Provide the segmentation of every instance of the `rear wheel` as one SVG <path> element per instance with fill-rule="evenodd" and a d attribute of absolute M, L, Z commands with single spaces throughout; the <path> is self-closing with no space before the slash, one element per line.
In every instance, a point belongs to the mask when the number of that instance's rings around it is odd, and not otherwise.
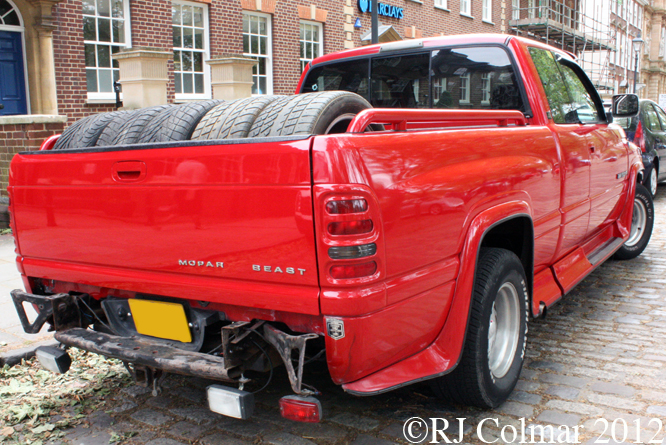
<path fill-rule="evenodd" d="M 644 250 L 649 242 L 652 233 L 654 221 L 654 210 L 652 196 L 648 190 L 640 184 L 636 184 L 636 192 L 634 200 L 632 221 L 629 238 L 615 254 L 614 258 L 622 260 L 632 259 L 640 255 Z"/>
<path fill-rule="evenodd" d="M 525 274 L 522 264 L 514 253 L 504 249 L 494 248 L 483 248 L 480 253 L 475 280 L 472 306 L 463 353 L 459 364 L 451 373 L 433 380 L 432 385 L 435 393 L 458 403 L 486 408 L 494 408 L 505 401 L 517 383 L 522 367 L 526 343 L 528 308 L 528 293 Z"/>
<path fill-rule="evenodd" d="M 653 165 L 653 166 L 650 171 L 648 178 L 647 185 L 652 196 L 653 197 L 655 196 L 657 192 L 658 182 L 658 172 L 656 166 Z"/>

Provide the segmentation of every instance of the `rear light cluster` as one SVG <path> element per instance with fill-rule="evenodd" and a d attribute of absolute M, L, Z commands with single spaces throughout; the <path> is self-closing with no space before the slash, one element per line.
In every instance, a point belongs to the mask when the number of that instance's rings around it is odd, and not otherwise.
<path fill-rule="evenodd" d="M 633 141 L 641 150 L 641 152 L 645 153 L 646 151 L 646 142 L 644 136 L 641 122 L 639 121 L 635 132 Z"/>
<path fill-rule="evenodd" d="M 367 199 L 356 198 L 350 199 L 331 199 L 326 202 L 325 209 L 326 239 L 330 241 L 327 252 L 332 264 L 329 269 L 330 277 L 337 280 L 352 279 L 372 276 L 378 271 L 378 265 L 374 258 L 377 253 L 377 243 L 371 242 L 376 240 L 375 227 Z"/>

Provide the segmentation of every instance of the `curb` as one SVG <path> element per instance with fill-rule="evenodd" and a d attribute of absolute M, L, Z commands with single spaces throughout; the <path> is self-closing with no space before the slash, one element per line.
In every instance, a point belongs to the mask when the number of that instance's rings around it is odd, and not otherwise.
<path fill-rule="evenodd" d="M 36 349 L 41 346 L 55 346 L 59 345 L 59 342 L 55 340 L 49 339 L 31 344 L 30 346 L 13 350 L 0 354 L 0 367 L 3 367 L 4 365 L 13 366 L 20 363 L 24 360 L 34 357 Z"/>

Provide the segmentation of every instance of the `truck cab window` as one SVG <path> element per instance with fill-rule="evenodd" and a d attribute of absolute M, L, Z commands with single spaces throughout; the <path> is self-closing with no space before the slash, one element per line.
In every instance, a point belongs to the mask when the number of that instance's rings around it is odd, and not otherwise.
<path fill-rule="evenodd" d="M 503 49 L 496 47 L 476 47 L 472 48 L 458 48 L 437 50 L 432 52 L 431 69 L 431 76 L 433 87 L 432 108 L 502 109 L 512 109 L 524 111 L 524 105 L 511 62 L 507 54 Z"/>
<path fill-rule="evenodd" d="M 372 59 L 371 75 L 372 85 L 371 103 L 374 107 L 389 108 L 428 108 L 430 91 L 428 75 L 429 65 L 429 53 L 422 53 L 413 55 L 404 55 L 376 58 Z"/>
<path fill-rule="evenodd" d="M 338 63 L 334 63 L 321 66 L 316 66 L 310 70 L 302 85 L 302 92 L 306 93 L 313 92 L 340 90 L 352 92 L 361 95 L 368 100 L 368 59 L 361 59 Z"/>
<path fill-rule="evenodd" d="M 590 93 L 588 92 L 579 76 L 571 67 L 559 64 L 559 67 L 562 72 L 564 79 L 570 93 L 571 101 L 566 112 L 575 115 L 566 120 L 572 121 L 576 118 L 582 123 L 594 123 L 602 121 L 601 116 Z"/>

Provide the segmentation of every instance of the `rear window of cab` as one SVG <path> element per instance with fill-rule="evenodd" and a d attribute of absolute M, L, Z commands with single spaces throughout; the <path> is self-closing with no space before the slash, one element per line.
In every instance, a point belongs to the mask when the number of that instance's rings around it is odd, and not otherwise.
<path fill-rule="evenodd" d="M 426 52 L 393 54 L 333 62 L 312 67 L 305 78 L 301 88 L 301 93 L 337 90 L 354 92 L 366 98 L 374 107 L 393 108 L 513 109 L 525 112 L 525 106 L 512 63 L 507 52 L 499 47 L 462 47 L 438 49 Z"/>

